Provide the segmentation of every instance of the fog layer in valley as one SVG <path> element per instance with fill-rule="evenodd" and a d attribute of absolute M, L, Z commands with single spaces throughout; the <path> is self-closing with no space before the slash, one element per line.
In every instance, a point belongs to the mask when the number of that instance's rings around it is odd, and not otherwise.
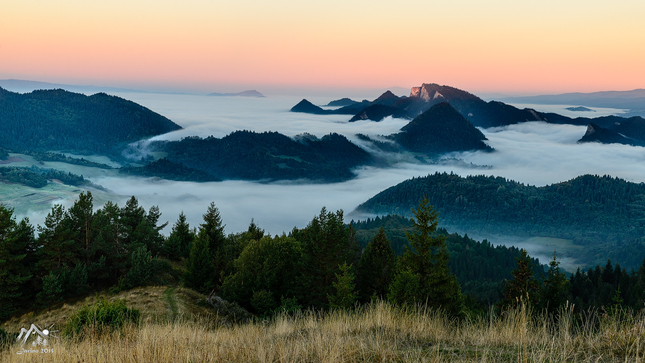
<path fill-rule="evenodd" d="M 410 178 L 440 171 L 453 172 L 462 176 L 480 174 L 500 176 L 537 186 L 568 180 L 582 174 L 608 174 L 636 182 L 645 182 L 645 148 L 622 145 L 576 144 L 585 132 L 585 126 L 556 125 L 534 122 L 483 130 L 494 153 L 477 152 L 455 153 L 446 157 L 462 159 L 460 163 L 448 162 L 437 165 L 423 165 L 399 161 L 408 159 L 393 155 L 380 155 L 398 160 L 394 167 L 383 169 L 368 167 L 357 170 L 358 178 L 346 182 L 333 184 L 283 183 L 260 183 L 241 181 L 227 181 L 215 183 L 174 182 L 156 179 L 130 177 L 87 171 L 83 174 L 93 182 L 109 189 L 114 193 L 114 200 L 122 206 L 127 197 L 135 195 L 146 209 L 157 204 L 162 212 L 162 221 L 170 222 L 167 233 L 181 211 L 185 213 L 191 226 L 197 226 L 210 201 L 215 202 L 220 211 L 227 233 L 238 232 L 246 229 L 253 218 L 261 228 L 272 234 L 288 232 L 295 226 L 304 227 L 324 206 L 329 210 L 344 209 L 346 217 L 354 208 L 380 191 Z M 313 115 L 289 112 L 290 108 L 304 97 L 271 97 L 259 99 L 181 95 L 129 93 L 118 95 L 141 104 L 167 117 L 185 128 L 182 130 L 154 138 L 174 141 L 192 135 L 222 137 L 235 130 L 276 131 L 292 136 L 305 132 L 320 136 L 333 132 L 343 134 L 356 142 L 355 134 L 386 135 L 397 132 L 409 120 L 387 118 L 380 122 L 362 121 L 348 124 L 349 115 Z M 32 223 L 42 224 L 46 213 L 30 213 Z M 312 103 L 325 104 L 333 98 L 311 98 Z M 58 201 L 68 206 L 72 201 Z"/>

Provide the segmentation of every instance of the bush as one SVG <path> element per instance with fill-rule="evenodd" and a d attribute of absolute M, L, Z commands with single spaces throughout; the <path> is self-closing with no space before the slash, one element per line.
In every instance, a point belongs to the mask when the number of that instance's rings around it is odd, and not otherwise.
<path fill-rule="evenodd" d="M 12 335 L 8 333 L 1 328 L 0 329 L 0 351 L 1 351 L 6 348 L 11 344 L 13 339 Z"/>
<path fill-rule="evenodd" d="M 125 300 L 117 300 L 113 302 L 109 302 L 104 297 L 94 304 L 85 306 L 75 313 L 68 321 L 63 331 L 64 336 L 78 337 L 82 333 L 99 334 L 106 332 L 118 330 L 122 328 L 127 324 L 138 324 L 140 317 L 140 310 L 132 309 L 126 307 Z"/>

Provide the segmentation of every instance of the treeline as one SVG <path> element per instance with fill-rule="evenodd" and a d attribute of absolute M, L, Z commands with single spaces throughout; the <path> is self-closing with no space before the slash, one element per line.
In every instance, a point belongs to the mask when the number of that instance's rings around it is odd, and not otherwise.
<path fill-rule="evenodd" d="M 554 256 L 547 271 L 540 273 L 538 264 L 523 251 L 494 247 L 487 242 L 479 242 L 438 229 L 438 216 L 427 199 L 420 202 L 405 228 L 407 243 L 398 257 L 388 239 L 384 225 L 403 224 L 399 218 L 386 218 L 374 236 L 362 247 L 353 225 L 362 232 L 379 224 L 376 220 L 345 225 L 342 211 L 331 212 L 324 209 L 303 228 L 295 228 L 287 234 L 269 236 L 252 221 L 247 231 L 226 235 L 218 208 L 211 202 L 198 228 L 191 228 L 182 212 L 166 238 L 159 232 L 167 225 L 159 223 L 161 212 L 154 206 L 147 211 L 132 196 L 122 208 L 110 201 L 94 212 L 92 195 L 87 191 L 68 209 L 56 204 L 47 216 L 43 226 L 33 227 L 26 218 L 16 222 L 12 210 L 0 205 L 0 321 L 8 318 L 18 311 L 50 306 L 63 300 L 85 295 L 89 292 L 108 289 L 114 292 L 148 284 L 181 284 L 204 294 L 216 294 L 260 316 L 309 308 L 319 310 L 346 309 L 378 299 L 386 299 L 396 305 L 426 304 L 432 308 L 441 308 L 451 316 L 460 317 L 485 311 L 491 305 L 501 308 L 524 301 L 554 312 L 568 300 L 580 308 L 595 307 L 627 306 L 640 309 L 644 306 L 645 266 L 635 273 L 611 264 L 575 274 L 568 281 Z M 514 257 L 513 269 L 509 260 Z"/>
<path fill-rule="evenodd" d="M 122 208 L 109 201 L 100 209 L 93 211 L 93 198 L 90 192 L 79 194 L 79 199 L 68 209 L 56 204 L 47 216 L 43 226 L 33 227 L 26 218 L 18 222 L 14 218 L 12 210 L 0 204 L 0 320 L 4 320 L 20 309 L 30 309 L 49 306 L 62 300 L 86 294 L 90 291 L 110 288 L 114 290 L 125 289 L 145 284 L 162 282 L 172 280 L 174 271 L 167 262 L 151 256 L 161 253 L 165 239 L 159 232 L 165 225 L 158 225 L 160 214 L 158 207 L 151 207 L 147 213 L 133 196 Z"/>
<path fill-rule="evenodd" d="M 645 184 L 632 183 L 618 178 L 584 175 L 568 181 L 541 187 L 530 186 L 500 177 L 484 176 L 473 176 L 463 177 L 450 173 L 437 173 L 405 181 L 378 194 L 358 207 L 356 211 L 377 214 L 398 214 L 409 216 L 411 210 L 425 195 L 440 213 L 441 225 L 451 228 L 470 231 L 474 233 L 522 236 L 539 236 L 572 239 L 574 243 L 587 246 L 578 258 L 590 264 L 602 263 L 597 256 L 608 257 L 626 267 L 637 268 L 641 261 L 639 256 L 645 255 L 645 245 L 641 238 L 645 233 L 645 228 L 641 222 L 645 217 Z"/>
<path fill-rule="evenodd" d="M 638 269 L 629 272 L 618 265 L 613 266 L 609 259 L 604 267 L 598 265 L 585 271 L 578 270 L 567 279 L 565 274 L 560 268 L 555 254 L 549 264 L 549 268 L 543 279 L 536 279 L 532 271 L 533 267 L 530 259 L 523 249 L 521 255 L 517 261 L 517 267 L 512 271 L 513 278 L 505 284 L 502 300 L 497 303 L 498 307 L 514 306 L 523 303 L 536 307 L 535 311 L 546 311 L 551 314 L 560 312 L 563 305 L 577 314 L 587 314 L 593 310 L 611 314 L 615 314 L 628 308 L 637 311 L 642 311 L 645 306 L 645 259 Z"/>
<path fill-rule="evenodd" d="M 167 239 L 158 232 L 166 225 L 159 225 L 160 210 L 153 206 L 146 212 L 133 196 L 122 208 L 111 202 L 93 212 L 93 196 L 87 191 L 68 210 L 59 205 L 54 206 L 42 226 L 37 227 L 38 237 L 27 219 L 16 222 L 12 210 L 0 205 L 0 317 L 3 321 L 20 309 L 25 310 L 52 305 L 62 300 L 84 295 L 93 290 L 109 289 L 115 291 L 146 284 L 178 282 L 179 277 L 185 286 L 207 294 L 213 292 L 235 302 L 254 313 L 264 315 L 279 311 L 305 308 L 324 309 L 347 308 L 377 298 L 389 298 L 403 304 L 427 301 L 431 290 L 443 285 L 442 299 L 428 301 L 436 307 L 443 305 L 454 315 L 461 314 L 463 299 L 457 281 L 447 270 L 448 253 L 443 244 L 443 237 L 430 236 L 436 227 L 428 206 L 423 212 L 430 219 L 422 219 L 408 250 L 398 260 L 382 231 L 362 252 L 351 226 L 344 225 L 342 211 L 330 212 L 324 209 L 304 228 L 294 228 L 288 235 L 270 236 L 252 222 L 247 231 L 226 236 L 219 212 L 212 202 L 198 228 L 191 229 L 182 212 Z M 180 267 L 174 268 L 169 261 L 178 261 Z"/>
<path fill-rule="evenodd" d="M 165 117 L 131 101 L 101 93 L 88 96 L 63 90 L 40 90 L 24 94 L 15 93 L 0 88 L 0 146 L 15 152 L 32 151 L 64 150 L 97 153 L 121 153 L 112 149 L 119 144 L 136 141 L 146 137 L 158 135 L 182 128 Z"/>
<path fill-rule="evenodd" d="M 495 246 L 486 239 L 480 242 L 472 239 L 467 235 L 451 234 L 444 228 L 439 227 L 434 235 L 445 237 L 445 241 L 450 257 L 448 265 L 451 272 L 456 276 L 462 291 L 465 295 L 484 305 L 494 304 L 501 300 L 503 288 L 506 281 L 512 278 L 511 272 L 516 267 L 516 260 L 521 254 L 518 248 L 501 245 Z M 396 255 L 401 255 L 408 244 L 406 233 L 412 232 L 414 228 L 411 219 L 396 215 L 391 215 L 382 217 L 369 218 L 363 221 L 351 221 L 350 225 L 354 228 L 359 243 L 362 249 L 375 237 L 382 227 Z M 540 264 L 539 260 L 531 258 L 535 279 L 543 279 L 545 272 L 545 266 Z"/>

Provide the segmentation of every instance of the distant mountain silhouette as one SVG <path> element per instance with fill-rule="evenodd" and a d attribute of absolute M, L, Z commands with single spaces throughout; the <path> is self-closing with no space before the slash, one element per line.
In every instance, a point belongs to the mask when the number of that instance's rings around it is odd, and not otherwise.
<path fill-rule="evenodd" d="M 379 104 L 375 104 L 364 108 L 364 109 L 350 119 L 349 121 L 352 122 L 363 120 L 381 121 L 384 118 L 390 116 L 397 118 L 410 118 L 405 111 L 396 107 Z"/>
<path fill-rule="evenodd" d="M 569 93 L 553 95 L 545 95 L 521 97 L 504 97 L 500 100 L 507 102 L 522 103 L 545 104 L 578 105 L 592 107 L 598 107 L 622 109 L 629 109 L 629 112 L 620 115 L 627 117 L 636 116 L 645 117 L 645 89 L 636 89 L 627 91 L 606 91 L 587 93 Z"/>
<path fill-rule="evenodd" d="M 114 148 L 118 145 L 180 129 L 181 127 L 165 117 L 129 100 L 101 93 L 88 96 L 59 89 L 53 90 L 41 90 L 23 94 L 11 92 L 0 88 L 0 146 L 13 151 L 42 151 L 55 150 L 99 153 L 114 152 Z"/>
<path fill-rule="evenodd" d="M 260 98 L 264 98 L 265 96 L 261 93 L 255 90 L 247 90 L 242 92 L 236 93 L 212 93 L 208 94 L 208 96 L 229 97 L 241 97 Z"/>
<path fill-rule="evenodd" d="M 333 107 L 342 107 L 352 105 L 360 102 L 356 101 L 355 101 L 349 98 L 343 98 L 329 102 L 326 106 Z"/>
<path fill-rule="evenodd" d="M 305 99 L 304 99 L 290 109 L 290 112 L 295 112 L 315 114 L 327 114 L 332 113 L 331 111 L 322 109 L 322 108 L 313 104 L 309 101 Z"/>
<path fill-rule="evenodd" d="M 487 102 L 468 92 L 452 87 L 430 83 L 417 87 L 413 87 L 409 97 L 398 97 L 388 90 L 372 102 L 353 103 L 335 110 L 326 110 L 311 108 L 306 108 L 299 104 L 293 107 L 292 111 L 319 114 L 346 114 L 353 115 L 352 121 L 367 119 L 378 121 L 387 116 L 406 118 L 415 118 L 438 103 L 447 102 L 476 127 L 491 127 L 509 125 L 529 121 L 546 121 L 540 113 L 530 109 L 520 110 L 512 106 L 493 101 Z M 385 105 L 393 108 L 384 113 L 384 108 L 365 109 L 375 105 Z"/>
<path fill-rule="evenodd" d="M 645 143 L 634 139 L 628 138 L 615 131 L 605 128 L 593 123 L 590 123 L 585 134 L 578 142 L 589 142 L 612 143 L 617 143 L 630 145 L 637 146 L 643 146 Z"/>
<path fill-rule="evenodd" d="M 575 106 L 577 107 L 567 107 L 566 109 L 570 111 L 579 112 L 596 112 L 595 110 L 587 108 L 588 107 L 579 106 Z"/>
<path fill-rule="evenodd" d="M 407 149 L 415 152 L 432 153 L 472 150 L 493 150 L 484 143 L 485 136 L 447 102 L 442 102 L 429 109 L 402 128 L 401 132 L 392 136 L 400 145 Z"/>

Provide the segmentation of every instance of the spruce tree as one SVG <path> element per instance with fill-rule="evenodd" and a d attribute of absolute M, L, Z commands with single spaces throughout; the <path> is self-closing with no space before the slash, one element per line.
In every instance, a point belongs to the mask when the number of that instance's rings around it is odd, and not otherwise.
<path fill-rule="evenodd" d="M 94 256 L 95 250 L 93 243 L 95 238 L 94 234 L 93 223 L 94 214 L 93 209 L 93 197 L 90 191 L 86 192 L 81 192 L 79 195 L 79 199 L 75 201 L 73 206 L 69 209 L 70 227 L 75 243 L 82 248 L 83 259 L 88 266 L 90 263 L 90 259 Z"/>
<path fill-rule="evenodd" d="M 549 264 L 549 270 L 541 291 L 541 307 L 551 314 L 555 313 L 566 301 L 568 296 L 569 282 L 563 272 L 561 272 L 559 267 L 560 261 L 557 261 L 555 251 L 553 257 Z"/>
<path fill-rule="evenodd" d="M 33 274 L 32 268 L 29 262 L 31 255 L 33 255 L 33 227 L 29 226 L 25 219 L 20 224 L 16 223 L 13 215 L 13 209 L 6 208 L 3 204 L 0 204 L 0 321 L 4 320 L 14 313 L 18 307 L 34 294 L 33 290 L 29 288 L 28 284 Z"/>
<path fill-rule="evenodd" d="M 193 233 L 190 229 L 190 227 L 186 220 L 186 217 L 182 211 L 179 216 L 177 222 L 173 225 L 172 230 L 169 236 L 165 241 L 163 250 L 165 255 L 169 258 L 177 261 L 183 257 L 188 257 L 190 251 L 190 247 L 195 237 Z"/>
<path fill-rule="evenodd" d="M 428 199 L 424 198 L 413 212 L 414 217 L 412 221 L 415 231 L 406 233 L 409 244 L 397 263 L 397 274 L 394 278 L 388 297 L 393 302 L 406 305 L 417 304 L 425 304 L 429 307 L 442 309 L 452 316 L 456 316 L 462 313 L 463 305 L 463 298 L 456 278 L 448 269 L 449 254 L 445 244 L 445 235 L 434 236 L 438 223 L 438 214 L 429 203 Z M 401 286 L 404 290 L 398 290 Z M 406 293 L 401 295 L 401 291 Z"/>
<path fill-rule="evenodd" d="M 394 275 L 394 271 L 396 260 L 396 256 L 385 234 L 383 227 L 381 227 L 378 233 L 366 247 L 361 257 L 358 267 L 357 287 L 361 302 L 368 302 L 373 296 L 379 298 L 385 298 Z"/>
<path fill-rule="evenodd" d="M 334 293 L 332 284 L 336 279 L 336 274 L 340 272 L 339 266 L 345 263 L 356 266 L 360 255 L 360 249 L 353 228 L 346 226 L 343 219 L 343 211 L 329 212 L 323 207 L 319 215 L 313 218 L 306 228 L 299 230 L 295 228 L 290 235 L 302 242 L 305 252 L 305 265 L 308 266 L 303 277 L 302 288 L 300 299 L 308 306 L 323 309 L 329 306 L 328 296 Z"/>
<path fill-rule="evenodd" d="M 520 256 L 516 259 L 517 263 L 517 267 L 512 272 L 513 279 L 509 281 L 505 284 L 503 295 L 503 299 L 499 304 L 500 308 L 514 307 L 522 303 L 533 305 L 537 304 L 538 294 L 538 284 L 533 275 L 533 268 L 531 260 L 526 251 L 523 248 L 520 252 Z"/>
<path fill-rule="evenodd" d="M 222 224 L 220 213 L 214 202 L 212 201 L 203 217 L 204 223 L 200 224 L 197 238 L 207 243 L 209 247 L 209 254 L 212 258 L 215 274 L 216 274 L 215 287 L 219 287 L 223 279 L 223 275 L 228 261 L 225 249 L 225 242 L 226 238 L 224 232 L 225 225 Z"/>
<path fill-rule="evenodd" d="M 183 284 L 187 287 L 202 293 L 207 294 L 211 292 L 216 287 L 217 277 L 215 271 L 215 266 L 211 257 L 207 238 L 198 237 L 194 242 L 191 249 L 188 260 L 186 262 L 186 270 L 183 276 Z"/>
<path fill-rule="evenodd" d="M 41 257 L 38 263 L 39 267 L 47 273 L 61 268 L 66 265 L 73 266 L 80 260 L 80 246 L 76 245 L 73 233 L 70 227 L 70 220 L 62 205 L 57 204 L 53 206 L 51 211 L 46 217 L 44 227 L 38 226 L 39 233 L 38 240 L 41 247 L 38 252 Z"/>
<path fill-rule="evenodd" d="M 356 299 L 355 284 L 354 282 L 355 278 L 353 273 L 351 270 L 351 266 L 345 263 L 339 267 L 340 272 L 336 274 L 336 280 L 332 285 L 335 290 L 334 294 L 328 296 L 329 304 L 332 310 L 338 309 L 345 310 L 349 309 L 353 307 Z"/>

